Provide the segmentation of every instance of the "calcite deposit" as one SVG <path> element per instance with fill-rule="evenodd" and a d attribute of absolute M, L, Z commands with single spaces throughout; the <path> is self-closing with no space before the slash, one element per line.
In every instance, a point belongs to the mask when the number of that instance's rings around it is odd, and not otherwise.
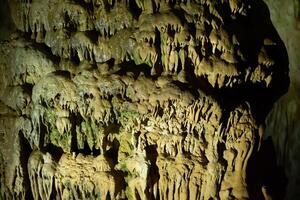
<path fill-rule="evenodd" d="M 259 149 L 265 118 L 275 100 L 286 91 L 289 83 L 287 54 L 283 44 L 271 23 L 266 9 L 258 1 L 238 0 L 61 0 L 10 0 L 11 16 L 18 30 L 7 40 L 1 42 L 0 51 L 0 144 L 0 196 L 5 199 L 180 199 L 252 199 L 252 193 L 248 190 L 247 165 Z M 263 186 L 256 192 L 269 197 L 268 190 Z"/>

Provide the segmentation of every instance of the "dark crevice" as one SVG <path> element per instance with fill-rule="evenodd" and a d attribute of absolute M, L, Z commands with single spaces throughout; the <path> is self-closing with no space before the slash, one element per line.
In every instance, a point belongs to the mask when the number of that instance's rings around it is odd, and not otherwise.
<path fill-rule="evenodd" d="M 63 154 L 64 152 L 62 148 L 54 145 L 51 143 L 49 143 L 41 150 L 46 153 L 46 152 L 50 153 L 55 161 L 58 162 Z"/>
<path fill-rule="evenodd" d="M 155 13 L 159 12 L 159 5 L 156 5 L 156 4 L 155 0 L 150 0 L 152 1 L 152 5 L 153 13 Z"/>
<path fill-rule="evenodd" d="M 121 171 L 119 171 L 113 170 L 113 174 L 116 185 L 115 183 L 115 195 L 120 192 L 125 190 L 126 186 L 126 183 L 124 178 L 126 175 L 127 174 Z"/>
<path fill-rule="evenodd" d="M 58 194 L 58 193 L 55 187 L 55 180 L 53 177 L 52 182 L 52 190 L 50 191 L 52 191 L 50 195 L 50 198 L 48 199 L 58 199 L 56 198 Z"/>
<path fill-rule="evenodd" d="M 185 92 L 188 91 L 195 97 L 195 99 L 199 98 L 199 93 L 189 84 L 178 81 L 173 81 L 172 83 L 177 86 L 180 90 Z"/>
<path fill-rule="evenodd" d="M 125 75 L 129 72 L 132 72 L 134 74 L 134 78 L 137 79 L 142 72 L 146 77 L 151 77 L 151 67 L 145 64 L 136 65 L 133 61 L 129 61 L 131 62 L 124 62 L 120 64 L 121 69 L 116 73 L 119 75 Z"/>
<path fill-rule="evenodd" d="M 70 59 L 74 64 L 78 66 L 80 63 L 80 59 L 78 55 L 78 52 L 76 50 L 72 49 L 71 48 L 71 52 Z"/>
<path fill-rule="evenodd" d="M 257 119 L 258 124 L 262 124 L 264 121 L 267 115 L 271 109 L 273 104 L 280 96 L 275 93 L 279 91 L 273 91 L 272 88 L 266 88 L 264 84 L 260 83 L 255 84 L 251 83 L 244 83 L 246 84 L 239 85 L 235 87 L 229 88 L 223 88 L 218 90 L 214 89 L 210 90 L 216 92 L 212 96 L 220 103 L 221 107 L 225 108 L 229 111 L 232 110 L 243 103 L 248 102 L 251 106 L 251 110 L 254 117 L 256 121 Z M 280 91 L 284 91 L 286 86 L 283 83 L 280 87 L 276 87 Z"/>
<path fill-rule="evenodd" d="M 65 10 L 64 17 L 65 27 L 64 27 L 66 31 L 67 34 L 70 35 L 75 32 L 77 31 L 77 27 L 75 23 L 74 23 L 70 17 L 68 12 L 66 11 Z"/>
<path fill-rule="evenodd" d="M 28 83 L 23 83 L 25 84 L 21 85 L 22 89 L 24 93 L 29 95 L 31 98 L 32 94 L 33 85 Z M 31 102 L 26 102 L 26 106 L 27 105 Z"/>
<path fill-rule="evenodd" d="M 71 73 L 68 71 L 61 70 L 57 70 L 54 72 L 52 73 L 58 76 L 64 77 L 68 79 L 71 79 Z"/>
<path fill-rule="evenodd" d="M 103 152 L 105 157 L 113 162 L 113 166 L 111 166 L 112 170 L 114 167 L 118 162 L 118 153 L 120 145 L 119 141 L 115 139 L 113 140 L 111 144 L 109 144 L 108 139 L 109 134 L 115 133 L 119 133 L 119 132 L 121 125 L 117 124 L 111 124 L 106 127 L 105 126 L 104 133 L 105 137 L 103 142 L 103 146 L 104 144 L 106 145 L 101 148 L 103 149 L 107 149 L 108 145 L 109 145 L 110 148 L 105 152 Z M 110 161 L 109 163 L 111 163 Z"/>
<path fill-rule="evenodd" d="M 114 67 L 115 63 L 115 59 L 113 58 L 112 58 L 107 61 L 106 62 L 106 63 L 109 67 L 110 69 Z"/>
<path fill-rule="evenodd" d="M 274 200 L 283 200 L 285 196 L 286 192 L 286 188 L 288 181 L 285 174 L 284 169 L 282 166 L 277 165 L 277 159 L 273 143 L 270 137 L 262 142 L 261 148 L 259 152 L 253 154 L 249 161 L 247 169 L 247 178 L 248 188 L 250 196 L 250 199 L 255 199 L 262 200 L 264 199 L 263 195 L 261 191 L 263 186 L 266 188 L 268 194 L 273 197 Z"/>
<path fill-rule="evenodd" d="M 33 199 L 33 198 L 30 186 L 30 182 L 27 165 L 29 157 L 32 151 L 30 145 L 27 140 L 24 136 L 22 132 L 19 132 L 20 153 L 20 161 L 23 171 L 24 184 L 23 187 L 24 187 L 26 192 L 25 195 L 28 199 Z"/>
<path fill-rule="evenodd" d="M 98 38 L 100 34 L 100 33 L 94 30 L 88 30 L 90 31 L 85 31 L 85 35 L 91 40 L 93 44 L 96 44 L 98 42 Z"/>
<path fill-rule="evenodd" d="M 200 92 L 213 97 L 214 88 L 212 87 L 204 77 L 196 77 L 194 70 L 195 67 L 190 59 L 186 59 L 185 68 L 185 72 L 186 76 L 185 78 L 189 85 L 191 92 L 192 90 L 194 94 L 198 99 L 199 95 L 197 90 L 201 90 L 202 91 Z"/>
<path fill-rule="evenodd" d="M 141 10 L 136 3 L 137 2 L 133 0 L 129 0 L 129 7 L 130 11 L 134 18 L 134 19 L 138 19 L 142 12 L 142 8 Z"/>
<path fill-rule="evenodd" d="M 101 154 L 101 150 L 100 149 L 96 149 L 96 147 L 94 146 L 91 151 L 92 151 L 92 155 L 95 156 L 99 156 Z"/>
<path fill-rule="evenodd" d="M 158 155 L 157 149 L 157 145 L 149 145 L 145 147 L 146 155 L 150 162 L 149 174 L 148 177 L 149 177 L 147 185 L 148 189 L 146 191 L 146 195 L 148 198 L 149 199 L 155 199 L 154 194 L 153 188 L 156 183 L 157 185 L 160 177 L 159 172 L 159 170 L 156 164 Z M 159 200 L 159 197 L 158 198 Z"/>
<path fill-rule="evenodd" d="M 141 200 L 141 198 L 136 188 L 134 191 L 135 195 L 135 199 L 137 200 Z"/>
<path fill-rule="evenodd" d="M 83 149 L 78 149 L 75 151 L 73 151 L 77 153 L 75 154 L 79 154 L 80 153 L 84 155 L 92 155 L 92 150 L 91 150 L 87 141 L 87 139 L 85 139 L 84 144 L 84 145 Z"/>
<path fill-rule="evenodd" d="M 40 132 L 39 143 L 39 148 L 42 149 L 45 147 L 48 141 L 49 139 L 50 141 L 49 134 L 48 129 L 44 123 L 40 123 L 40 127 L 39 125 L 37 132 L 38 131 L 39 134 Z"/>
<path fill-rule="evenodd" d="M 155 49 L 158 51 L 156 51 L 158 55 L 157 56 L 157 60 L 153 67 L 153 71 L 156 73 L 153 75 L 160 76 L 163 70 L 162 65 L 162 58 L 161 41 L 161 37 L 160 32 L 156 27 L 155 32 L 155 39 L 154 43 Z"/>
<path fill-rule="evenodd" d="M 164 113 L 164 109 L 160 106 L 157 106 L 156 109 L 156 115 L 160 117 L 163 117 Z"/>
<path fill-rule="evenodd" d="M 115 146 L 114 146 L 108 150 L 106 151 L 104 155 L 107 159 L 112 160 L 114 165 L 113 166 L 109 166 L 113 169 L 116 163 L 117 165 L 118 161 L 118 151 L 119 145 L 118 141 L 115 141 Z"/>

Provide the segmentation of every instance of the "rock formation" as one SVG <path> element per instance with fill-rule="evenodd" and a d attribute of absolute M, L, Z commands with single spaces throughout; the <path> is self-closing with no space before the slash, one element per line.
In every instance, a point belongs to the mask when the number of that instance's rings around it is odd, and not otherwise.
<path fill-rule="evenodd" d="M 252 195 L 248 188 L 247 170 L 248 162 L 259 149 L 263 133 L 264 120 L 272 105 L 288 89 L 288 58 L 283 44 L 271 23 L 265 7 L 258 2 L 243 0 L 224 0 L 220 1 L 206 0 L 97 0 L 10 0 L 10 6 L 12 18 L 18 31 L 12 34 L 9 39 L 0 43 L 0 59 L 1 76 L 0 81 L 0 144 L 0 179 L 1 197 L 5 199 L 207 199 L 251 199 Z M 268 189 L 262 188 L 256 192 L 268 195 Z"/>
<path fill-rule="evenodd" d="M 300 0 L 279 0 L 275 1 L 265 0 L 270 9 L 271 18 L 274 24 L 286 46 L 289 57 L 291 82 L 288 93 L 279 100 L 274 107 L 274 108 L 268 117 L 266 129 L 266 135 L 272 137 L 278 157 L 279 164 L 283 166 L 288 179 L 287 194 L 286 199 L 293 200 L 299 198 L 300 194 L 299 187 L 300 189 L 300 159 L 299 155 L 300 147 L 299 143 L 300 131 L 300 126 L 299 122 L 300 114 L 300 95 L 299 97 L 300 81 L 299 77 L 300 69 L 300 10 Z"/>

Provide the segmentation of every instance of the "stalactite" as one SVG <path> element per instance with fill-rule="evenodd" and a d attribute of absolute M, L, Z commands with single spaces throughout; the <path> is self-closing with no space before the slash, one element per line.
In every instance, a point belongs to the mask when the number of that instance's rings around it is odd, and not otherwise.
<path fill-rule="evenodd" d="M 277 89 L 279 95 L 285 91 L 287 84 L 279 89 L 280 80 L 287 81 L 287 60 L 281 59 L 279 55 L 284 54 L 284 47 L 269 22 L 257 20 L 257 15 L 264 16 L 264 10 L 252 6 L 254 2 L 243 0 L 223 0 L 219 2 L 210 0 L 167 0 L 143 1 L 65 0 L 27 1 L 11 0 L 12 17 L 19 31 L 13 34 L 9 40 L 1 42 L 0 51 L 0 95 L 0 106 L 0 112 L 0 130 L 1 144 L 17 146 L 15 151 L 0 150 L 0 162 L 7 163 L 9 157 L 13 158 L 12 170 L 1 164 L 0 173 L 1 197 L 24 199 L 26 192 L 36 199 L 224 199 L 250 199 L 246 171 L 250 157 L 257 151 L 258 142 L 262 136 L 260 128 L 263 123 L 257 112 L 267 113 L 268 105 L 279 97 L 272 93 Z M 21 146 L 31 146 L 27 156 L 20 164 L 18 153 L 18 138 L 25 141 Z M 11 180 L 19 180 L 19 187 L 13 190 Z M 5 115 L 14 116 L 9 119 L 11 127 L 5 125 Z M 16 138 L 3 139 L 10 133 Z M 26 175 L 30 184 L 26 188 Z M 1 177 L 10 177 L 8 182 Z"/>

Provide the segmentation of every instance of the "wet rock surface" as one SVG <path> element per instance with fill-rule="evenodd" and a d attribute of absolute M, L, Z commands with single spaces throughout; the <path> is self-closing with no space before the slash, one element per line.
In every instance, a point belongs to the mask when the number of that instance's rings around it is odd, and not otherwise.
<path fill-rule="evenodd" d="M 0 98 L 0 134 L 2 147 L 0 151 L 1 197 L 8 199 L 199 199 L 251 199 L 252 194 L 249 190 L 247 172 L 248 162 L 260 148 L 265 118 L 272 105 L 287 89 L 289 82 L 287 53 L 267 14 L 268 10 L 263 4 L 237 0 L 212 1 L 208 0 L 182 1 L 106 1 L 102 0 L 42 1 L 12 0 L 10 4 L 12 18 L 18 30 L 0 44 Z M 268 190 L 259 188 L 258 193 L 268 196 Z"/>

